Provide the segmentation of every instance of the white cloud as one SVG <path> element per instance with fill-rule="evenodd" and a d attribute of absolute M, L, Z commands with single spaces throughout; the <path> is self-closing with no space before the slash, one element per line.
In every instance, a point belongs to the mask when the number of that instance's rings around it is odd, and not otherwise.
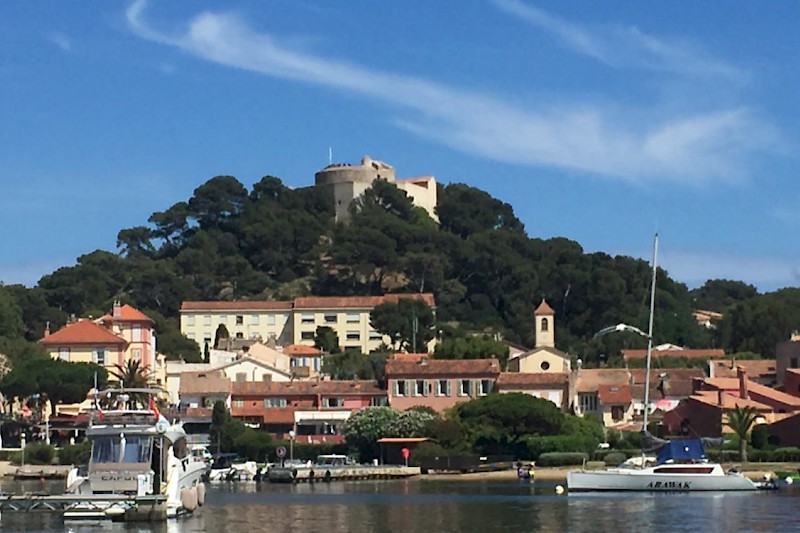
<path fill-rule="evenodd" d="M 53 33 L 46 38 L 50 41 L 64 51 L 67 52 L 71 51 L 72 46 L 70 41 L 64 34 L 58 33 Z"/>
<path fill-rule="evenodd" d="M 452 87 L 421 78 L 366 68 L 349 62 L 300 52 L 281 45 L 269 34 L 257 32 L 238 16 L 203 12 L 190 20 L 184 32 L 172 35 L 156 31 L 144 19 L 145 0 L 137 0 L 127 10 L 128 23 L 139 37 L 178 48 L 205 60 L 274 77 L 333 88 L 360 95 L 395 108 L 395 124 L 419 135 L 473 155 L 510 163 L 573 169 L 635 181 L 659 179 L 690 183 L 736 179 L 742 176 L 749 156 L 761 150 L 774 148 L 778 140 L 773 130 L 745 107 L 669 114 L 669 118 L 657 118 L 665 113 L 591 104 L 541 101 L 535 108 L 511 105 L 493 96 Z M 544 24 L 585 53 L 610 62 L 615 57 L 590 34 L 540 12 Z M 659 42 L 634 31 L 651 56 L 663 58 L 664 67 L 677 66 L 676 54 Z M 516 2 L 504 1 L 503 6 L 522 6 Z"/>
<path fill-rule="evenodd" d="M 613 67 L 629 67 L 668 72 L 695 77 L 717 77 L 732 81 L 742 80 L 746 75 L 743 71 L 722 61 L 712 58 L 699 47 L 685 41 L 661 39 L 648 34 L 635 27 L 625 27 L 607 24 L 590 26 L 574 24 L 518 0 L 492 0 L 503 11 L 511 14 L 532 25 L 550 33 L 574 51 L 592 58 Z"/>

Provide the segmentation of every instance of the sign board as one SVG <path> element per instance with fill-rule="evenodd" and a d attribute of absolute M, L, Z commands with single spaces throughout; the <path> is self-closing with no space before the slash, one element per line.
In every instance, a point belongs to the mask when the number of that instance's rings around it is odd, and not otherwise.
<path fill-rule="evenodd" d="M 286 449 L 284 446 L 280 446 L 276 448 L 276 453 L 277 457 L 281 458 L 285 457 L 286 453 Z"/>

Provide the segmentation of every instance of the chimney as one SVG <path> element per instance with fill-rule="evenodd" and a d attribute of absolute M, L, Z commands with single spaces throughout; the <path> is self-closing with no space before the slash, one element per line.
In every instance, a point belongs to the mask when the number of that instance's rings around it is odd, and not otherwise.
<path fill-rule="evenodd" d="M 721 408 L 723 405 L 723 395 L 724 393 L 722 389 L 717 389 L 718 395 L 718 404 Z"/>
<path fill-rule="evenodd" d="M 113 304 L 113 306 L 112 317 L 116 319 L 121 317 L 121 305 L 119 300 L 115 300 Z"/>
<path fill-rule="evenodd" d="M 44 331 L 44 338 L 47 338 L 50 334 L 50 321 L 47 321 L 46 324 Z"/>
<path fill-rule="evenodd" d="M 740 365 L 737 369 L 737 375 L 739 382 L 739 395 L 741 399 L 749 399 L 748 386 L 748 382 L 747 373 Z"/>

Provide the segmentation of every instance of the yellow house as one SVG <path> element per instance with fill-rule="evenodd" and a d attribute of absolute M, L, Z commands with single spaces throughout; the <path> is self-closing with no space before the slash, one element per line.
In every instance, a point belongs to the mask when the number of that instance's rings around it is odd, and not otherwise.
<path fill-rule="evenodd" d="M 71 362 L 92 362 L 104 367 L 110 372 L 116 370 L 117 365 L 122 366 L 131 360 L 138 361 L 141 367 L 149 370 L 156 384 L 161 385 L 166 384 L 166 371 L 165 356 L 156 352 L 156 341 L 151 319 L 133 307 L 115 302 L 111 313 L 96 320 L 82 319 L 71 322 L 52 334 L 46 328 L 44 337 L 39 341 L 50 353 L 51 357 Z"/>
<path fill-rule="evenodd" d="M 272 337 L 280 345 L 298 345 L 313 346 L 317 327 L 322 326 L 330 327 L 338 335 L 340 348 L 358 350 L 365 354 L 377 348 L 383 343 L 390 344 L 392 339 L 379 333 L 370 325 L 370 313 L 375 306 L 387 302 L 396 302 L 404 298 L 421 299 L 430 307 L 435 308 L 433 294 L 389 294 L 381 296 L 317 297 L 299 297 L 291 301 L 237 301 L 227 302 L 205 301 L 185 301 L 181 307 L 181 332 L 188 338 L 195 340 L 202 348 L 206 342 L 212 348 L 216 332 L 220 324 L 224 324 L 231 337 L 248 339 L 259 338 L 266 342 Z M 427 350 L 431 350 L 435 341 L 430 342 Z"/>

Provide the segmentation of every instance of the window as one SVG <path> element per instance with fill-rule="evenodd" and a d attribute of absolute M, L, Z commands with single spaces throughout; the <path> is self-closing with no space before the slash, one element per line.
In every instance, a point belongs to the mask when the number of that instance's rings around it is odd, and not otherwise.
<path fill-rule="evenodd" d="M 436 381 L 436 396 L 450 396 L 450 381 L 448 380 L 441 379 Z"/>
<path fill-rule="evenodd" d="M 59 347 L 59 357 L 60 359 L 65 361 L 69 361 L 69 356 L 70 352 L 69 348 L 65 347 L 61 347 L 60 349 Z"/>
<path fill-rule="evenodd" d="M 243 333 L 241 332 L 236 332 L 235 337 L 235 338 L 239 339 L 243 339 L 244 337 Z"/>
<path fill-rule="evenodd" d="M 234 407 L 240 408 L 244 407 L 244 400 L 242 399 L 236 399 L 232 401 Z"/>
<path fill-rule="evenodd" d="M 342 398 L 336 397 L 328 397 L 323 399 L 323 407 L 342 407 L 344 402 Z"/>
<path fill-rule="evenodd" d="M 357 313 L 347 313 L 346 318 L 346 322 L 349 323 L 360 323 L 360 315 Z"/>
<path fill-rule="evenodd" d="M 267 318 L 267 325 L 270 326 L 274 326 L 276 323 L 276 319 L 275 315 L 269 315 L 265 318 Z"/>
<path fill-rule="evenodd" d="M 195 333 L 188 333 L 187 336 L 187 338 L 191 340 L 195 340 Z"/>
<path fill-rule="evenodd" d="M 491 379 L 483 379 L 479 381 L 479 390 L 478 394 L 481 396 L 487 395 L 491 392 L 493 383 Z"/>
<path fill-rule="evenodd" d="M 137 362 L 141 360 L 141 349 L 133 349 L 132 352 L 132 359 Z"/>
<path fill-rule="evenodd" d="M 324 317 L 324 321 L 327 323 L 336 323 L 338 318 L 336 314 L 325 313 Z"/>
<path fill-rule="evenodd" d="M 219 323 L 222 324 L 227 325 L 227 315 L 220 315 L 219 318 Z"/>
<path fill-rule="evenodd" d="M 236 317 L 235 321 L 236 325 L 243 325 L 244 323 L 244 319 L 243 315 L 236 315 Z"/>
<path fill-rule="evenodd" d="M 462 379 L 459 383 L 459 396 L 471 396 L 471 381 L 467 379 Z"/>
<path fill-rule="evenodd" d="M 387 406 L 388 402 L 386 397 L 373 397 L 370 401 L 370 406 L 376 407 L 377 406 Z"/>
<path fill-rule="evenodd" d="M 625 410 L 623 406 L 619 405 L 615 405 L 611 407 L 612 420 L 616 422 L 623 420 Z"/>
<path fill-rule="evenodd" d="M 203 325 L 208 326 L 209 326 L 212 324 L 211 317 L 210 315 L 205 315 L 203 318 Z"/>
<path fill-rule="evenodd" d="M 236 381 L 239 382 L 243 382 L 247 380 L 247 373 L 243 372 L 237 372 L 236 375 Z"/>
<path fill-rule="evenodd" d="M 259 325 L 259 315 L 251 315 L 250 320 L 250 324 L 253 325 Z"/>
<path fill-rule="evenodd" d="M 579 402 L 582 412 L 592 412 L 597 410 L 598 400 L 597 393 L 579 393 Z"/>
<path fill-rule="evenodd" d="M 408 384 L 406 380 L 396 380 L 395 383 L 395 396 L 408 396 L 409 389 Z"/>
<path fill-rule="evenodd" d="M 281 408 L 286 407 L 287 403 L 286 398 L 264 398 L 264 407 L 270 408 L 271 407 L 277 408 Z"/>
<path fill-rule="evenodd" d="M 383 335 L 381 333 L 374 330 L 369 331 L 369 339 L 371 340 L 375 340 L 379 341 L 383 339 Z"/>
<path fill-rule="evenodd" d="M 93 351 L 93 360 L 96 364 L 101 365 L 105 365 L 106 361 L 107 353 L 105 348 L 95 348 Z"/>
<path fill-rule="evenodd" d="M 543 361 L 540 366 L 540 367 L 542 371 L 546 371 L 549 370 L 550 366 L 550 363 L 547 361 Z"/>
<path fill-rule="evenodd" d="M 545 332 L 549 330 L 549 323 L 547 318 L 542 318 L 540 322 L 541 326 L 541 331 Z"/>
<path fill-rule="evenodd" d="M 302 332 L 301 333 L 301 339 L 304 340 L 314 340 L 315 335 L 315 331 L 304 331 Z"/>
<path fill-rule="evenodd" d="M 186 322 L 187 326 L 194 326 L 195 324 L 195 316 L 193 315 L 187 315 L 186 318 Z"/>
<path fill-rule="evenodd" d="M 349 340 L 360 340 L 360 333 L 357 331 L 347 331 L 346 335 L 346 339 Z"/>
<path fill-rule="evenodd" d="M 427 380 L 415 380 L 415 384 L 414 395 L 417 396 L 427 396 Z"/>
<path fill-rule="evenodd" d="M 141 326 L 138 324 L 133 324 L 132 327 L 132 342 L 141 342 L 142 338 L 141 331 Z"/>
<path fill-rule="evenodd" d="M 314 323 L 315 321 L 315 317 L 313 313 L 302 313 L 300 319 L 301 323 L 305 324 Z"/>
<path fill-rule="evenodd" d="M 127 436 L 122 453 L 121 463 L 145 463 L 149 464 L 151 460 L 152 438 L 143 436 Z"/>

